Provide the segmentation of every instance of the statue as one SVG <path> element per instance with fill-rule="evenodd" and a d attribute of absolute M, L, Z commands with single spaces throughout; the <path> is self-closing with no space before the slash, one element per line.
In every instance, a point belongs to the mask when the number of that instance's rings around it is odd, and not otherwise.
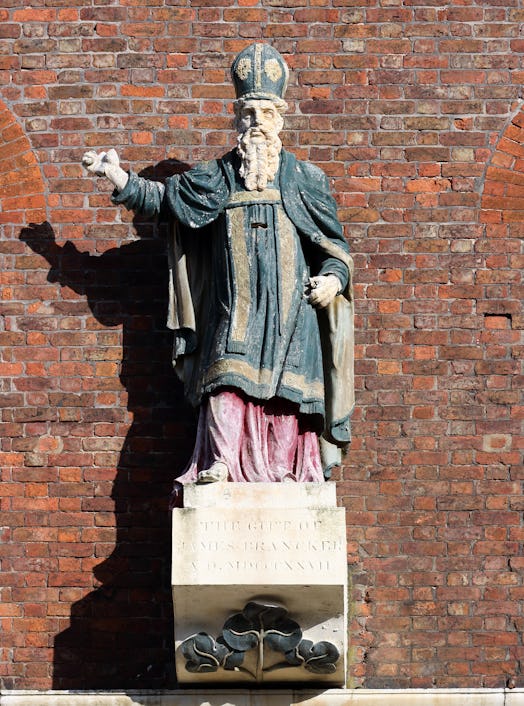
<path fill-rule="evenodd" d="M 143 215 L 167 214 L 174 223 L 169 245 L 170 284 L 168 326 L 174 330 L 173 361 L 189 401 L 200 408 L 195 449 L 180 482 L 318 482 L 329 476 L 331 467 L 341 462 L 341 451 L 350 441 L 350 420 L 353 404 L 353 355 L 352 262 L 324 172 L 284 151 L 279 137 L 287 105 L 284 98 L 289 72 L 283 57 L 269 45 L 256 43 L 246 48 L 235 58 L 231 70 L 237 98 L 234 107 L 238 146 L 221 158 L 198 165 L 183 174 L 170 177 L 162 184 L 123 170 L 114 149 L 104 153 L 86 152 L 82 162 L 91 173 L 108 177 L 115 187 L 111 201 Z"/>

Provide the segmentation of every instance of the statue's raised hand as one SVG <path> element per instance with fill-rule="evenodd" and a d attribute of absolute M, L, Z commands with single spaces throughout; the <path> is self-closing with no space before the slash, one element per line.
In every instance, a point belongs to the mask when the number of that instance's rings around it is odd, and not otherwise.
<path fill-rule="evenodd" d="M 125 171 L 121 169 L 118 154 L 114 149 L 110 149 L 107 153 L 105 152 L 96 153 L 95 151 L 89 151 L 84 154 L 82 160 L 83 166 L 90 172 L 98 176 L 106 176 L 120 192 L 126 185 L 128 180 L 128 175 Z"/>
<path fill-rule="evenodd" d="M 106 167 L 109 165 L 119 166 L 120 163 L 118 155 L 114 149 L 110 149 L 107 153 L 103 152 L 97 153 L 92 150 L 87 152 L 83 155 L 82 162 L 83 166 L 85 166 L 87 170 L 99 176 L 106 176 Z"/>

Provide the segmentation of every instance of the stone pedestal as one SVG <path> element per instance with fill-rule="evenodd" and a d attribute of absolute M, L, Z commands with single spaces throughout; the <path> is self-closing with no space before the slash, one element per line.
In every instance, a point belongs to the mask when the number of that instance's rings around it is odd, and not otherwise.
<path fill-rule="evenodd" d="M 344 509 L 336 508 L 335 484 L 246 484 L 219 483 L 206 486 L 185 486 L 184 508 L 173 510 L 172 585 L 174 606 L 177 677 L 180 683 L 311 683 L 342 686 L 345 682 L 347 643 L 347 570 Z"/>

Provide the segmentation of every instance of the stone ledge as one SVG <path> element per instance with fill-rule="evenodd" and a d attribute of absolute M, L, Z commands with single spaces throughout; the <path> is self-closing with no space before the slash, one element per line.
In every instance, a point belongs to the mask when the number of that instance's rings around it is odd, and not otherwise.
<path fill-rule="evenodd" d="M 240 508 L 249 509 L 255 508 L 274 509 L 336 507 L 336 483 L 223 483 L 219 482 L 204 485 L 192 484 L 184 485 L 184 508 L 232 508 L 236 510 Z"/>
<path fill-rule="evenodd" d="M 298 691 L 284 690 L 191 690 L 164 691 L 32 691 L 8 690 L 0 691 L 0 706 L 7 706 L 524 706 L 524 689 L 442 689 L 376 690 L 358 689 L 354 690 L 334 689 L 323 691 L 302 690 Z"/>

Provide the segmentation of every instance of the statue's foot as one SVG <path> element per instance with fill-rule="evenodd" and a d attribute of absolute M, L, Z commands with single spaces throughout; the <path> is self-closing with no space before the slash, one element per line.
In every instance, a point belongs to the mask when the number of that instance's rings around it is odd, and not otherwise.
<path fill-rule="evenodd" d="M 204 484 L 218 482 L 226 482 L 228 479 L 228 468 L 226 464 L 217 460 L 210 467 L 199 472 L 197 476 L 197 484 Z"/>

